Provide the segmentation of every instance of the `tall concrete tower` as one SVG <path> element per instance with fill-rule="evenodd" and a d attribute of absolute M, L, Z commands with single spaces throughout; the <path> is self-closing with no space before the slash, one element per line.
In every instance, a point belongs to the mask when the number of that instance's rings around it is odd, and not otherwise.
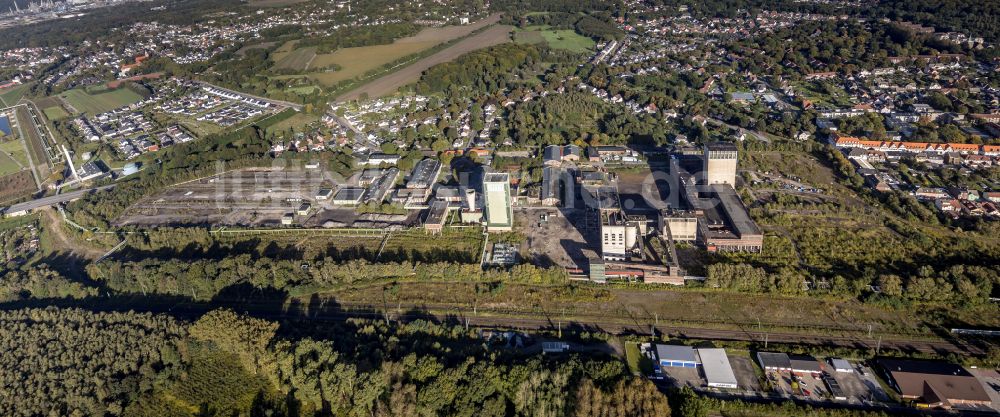
<path fill-rule="evenodd" d="M 513 223 L 512 202 L 510 191 L 509 174 L 505 173 L 486 173 L 483 180 L 483 189 L 485 197 L 485 214 L 487 229 L 488 232 L 500 232 L 512 230 Z"/>
<path fill-rule="evenodd" d="M 703 158 L 703 178 L 704 184 L 710 185 L 717 184 L 728 184 L 735 187 L 736 183 L 737 153 L 737 149 L 735 145 L 723 142 L 714 142 L 706 145 Z"/>

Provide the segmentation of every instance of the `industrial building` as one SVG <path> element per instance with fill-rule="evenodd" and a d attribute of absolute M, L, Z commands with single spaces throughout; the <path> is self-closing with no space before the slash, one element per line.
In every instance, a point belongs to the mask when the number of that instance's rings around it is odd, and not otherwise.
<path fill-rule="evenodd" d="M 483 180 L 483 187 L 485 198 L 485 211 L 486 227 L 488 232 L 502 232 L 511 231 L 513 227 L 513 217 L 512 202 L 510 190 L 510 178 L 508 173 L 497 173 L 486 173 Z"/>
<path fill-rule="evenodd" d="M 738 382 L 727 355 L 724 349 L 718 348 L 701 348 L 703 349 L 696 349 L 706 378 L 707 386 L 715 388 L 738 389 Z"/>
<path fill-rule="evenodd" d="M 792 367 L 788 354 L 776 352 L 757 352 L 757 357 L 759 365 L 766 371 L 791 371 Z"/>
<path fill-rule="evenodd" d="M 663 236 L 667 236 L 675 242 L 695 242 L 698 238 L 698 218 L 696 213 L 688 211 L 683 211 L 671 209 L 666 209 L 661 212 L 659 218 L 659 228 L 658 232 Z"/>
<path fill-rule="evenodd" d="M 353 187 L 346 187 L 338 190 L 334 196 L 333 195 L 332 203 L 336 205 L 353 206 L 360 204 L 361 200 L 365 194 L 365 189 Z"/>
<path fill-rule="evenodd" d="M 699 363 L 699 359 L 695 350 L 691 346 L 657 344 L 656 349 L 657 361 L 661 367 L 676 367 L 695 368 Z"/>
<path fill-rule="evenodd" d="M 853 373 L 854 370 L 850 363 L 846 360 L 841 358 L 830 358 L 829 360 L 832 367 L 835 372 L 844 373 Z"/>
<path fill-rule="evenodd" d="M 737 150 L 736 146 L 730 143 L 720 142 L 716 142 L 705 145 L 703 162 L 704 164 L 703 173 L 704 179 L 703 183 L 707 185 L 722 184 L 727 184 L 735 188 L 736 181 L 737 161 Z"/>
<path fill-rule="evenodd" d="M 436 200 L 431 205 L 424 220 L 424 224 L 425 230 L 431 233 L 437 234 L 442 232 L 447 219 L 447 216 L 450 211 L 449 203 L 440 200 Z"/>
<path fill-rule="evenodd" d="M 406 188 L 411 189 L 423 189 L 428 188 L 433 185 L 441 171 L 442 165 L 439 160 L 427 158 L 418 162 L 413 169 L 406 184 Z"/>
<path fill-rule="evenodd" d="M 641 260 L 643 251 L 643 239 L 646 234 L 646 222 L 644 218 L 632 216 L 626 216 L 621 210 L 601 211 L 601 250 L 602 258 L 606 261 L 628 261 L 634 259 Z"/>
<path fill-rule="evenodd" d="M 736 169 L 736 149 L 734 145 L 717 143 L 706 146 L 703 155 L 680 153 L 672 156 L 670 167 L 673 181 L 672 188 L 678 190 L 670 208 L 660 213 L 661 235 L 672 237 L 674 241 L 685 241 L 692 237 L 691 226 L 697 227 L 693 234 L 696 241 L 710 251 L 749 252 L 761 252 L 763 245 L 763 233 L 752 219 L 734 188 Z M 691 173 L 699 169 L 703 170 L 697 175 Z"/>
<path fill-rule="evenodd" d="M 786 371 L 801 374 L 820 375 L 823 371 L 821 363 L 816 358 L 806 355 L 789 355 L 785 353 L 777 352 L 759 352 L 756 354 L 759 364 L 764 370 L 775 371 Z"/>
<path fill-rule="evenodd" d="M 918 407 L 950 409 L 956 405 L 990 405 L 991 399 L 980 381 L 961 366 L 944 362 L 880 358 L 875 361 L 889 383 L 900 395 L 903 399 L 914 401 Z"/>

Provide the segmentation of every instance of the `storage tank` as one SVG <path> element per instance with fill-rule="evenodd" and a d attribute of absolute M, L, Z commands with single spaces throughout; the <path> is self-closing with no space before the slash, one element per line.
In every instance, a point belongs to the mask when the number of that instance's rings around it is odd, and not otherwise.
<path fill-rule="evenodd" d="M 637 247 L 638 225 L 634 225 L 630 224 L 625 227 L 625 238 L 626 250 L 631 250 Z"/>
<path fill-rule="evenodd" d="M 476 194 L 475 190 L 470 188 L 466 190 L 465 194 L 466 200 L 466 204 L 469 211 L 476 211 Z"/>

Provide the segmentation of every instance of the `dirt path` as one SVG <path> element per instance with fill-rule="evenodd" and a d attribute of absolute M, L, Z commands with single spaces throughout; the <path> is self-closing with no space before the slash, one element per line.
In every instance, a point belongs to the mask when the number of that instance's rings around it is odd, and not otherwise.
<path fill-rule="evenodd" d="M 460 41 L 455 44 L 429 56 L 421 59 L 399 70 L 374 80 L 342 95 L 335 100 L 340 102 L 358 99 L 363 95 L 370 97 L 377 97 L 393 93 L 400 87 L 418 81 L 422 72 L 435 65 L 450 61 L 469 52 L 503 43 L 509 41 L 509 34 L 512 29 L 512 26 L 498 25 Z"/>
<path fill-rule="evenodd" d="M 40 210 L 45 216 L 43 220 L 46 230 L 51 231 L 51 235 L 54 240 L 52 243 L 53 247 L 70 252 L 71 253 L 92 260 L 100 258 L 104 253 L 100 250 L 82 245 L 76 242 L 66 234 L 61 216 L 53 208 L 44 208 Z"/>

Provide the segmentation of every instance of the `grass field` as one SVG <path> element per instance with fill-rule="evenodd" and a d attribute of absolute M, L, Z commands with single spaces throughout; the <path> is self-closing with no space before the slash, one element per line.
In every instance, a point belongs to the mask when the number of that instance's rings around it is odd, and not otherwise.
<path fill-rule="evenodd" d="M 309 74 L 311 78 L 324 85 L 330 86 L 342 81 L 359 77 L 370 71 L 401 58 L 424 50 L 437 44 L 428 42 L 429 43 L 416 43 L 384 45 L 342 49 L 330 54 L 316 55 L 315 66 L 324 67 L 337 64 L 341 69 L 337 71 Z"/>
<path fill-rule="evenodd" d="M 497 17 L 491 17 L 469 25 L 432 28 L 425 28 L 415 35 L 398 39 L 391 44 L 375 45 L 340 49 L 331 53 L 316 54 L 315 48 L 295 48 L 297 41 L 288 41 L 272 53 L 272 58 L 275 62 L 275 68 L 296 70 L 308 73 L 308 68 L 322 68 L 336 65 L 340 70 L 309 73 L 311 79 L 325 86 L 331 86 L 342 81 L 358 78 L 371 71 L 402 58 L 425 51 L 438 45 L 460 38 L 497 21 Z"/>
<path fill-rule="evenodd" d="M 0 91 L 0 107 L 7 107 L 15 104 L 25 95 L 32 84 L 24 84 L 6 89 Z"/>
<path fill-rule="evenodd" d="M 435 65 L 453 60 L 464 54 L 480 49 L 504 43 L 510 40 L 509 34 L 512 28 L 505 25 L 497 25 L 461 40 L 443 49 L 392 72 L 345 93 L 338 97 L 337 101 L 351 100 L 366 95 L 370 97 L 378 97 L 393 93 L 400 87 L 418 81 L 422 72 Z"/>
<path fill-rule="evenodd" d="M 37 190 L 36 185 L 33 179 L 32 174 L 29 170 L 22 170 L 12 174 L 0 177 L 0 202 L 4 202 L 23 197 Z"/>
<path fill-rule="evenodd" d="M 271 53 L 271 59 L 275 62 L 279 62 L 286 56 L 293 51 L 294 51 L 298 42 L 297 40 L 291 40 L 285 42 Z"/>
<path fill-rule="evenodd" d="M 310 65 L 317 56 L 315 47 L 307 47 L 296 49 L 286 54 L 282 54 L 282 58 L 280 60 L 276 60 L 273 68 L 279 70 L 307 71 Z"/>
<path fill-rule="evenodd" d="M 142 97 L 133 91 L 126 88 L 105 91 L 94 94 L 90 93 L 83 89 L 73 89 L 59 95 L 77 112 L 93 115 L 109 111 L 140 101 Z"/>
<path fill-rule="evenodd" d="M 300 128 L 310 123 L 318 121 L 319 117 L 300 112 L 296 112 L 293 116 L 279 122 L 267 129 L 267 133 L 276 133 L 284 131 L 290 128 Z"/>
<path fill-rule="evenodd" d="M 0 151 L 11 157 L 20 164 L 25 167 L 29 165 L 24 145 L 21 140 L 8 140 L 0 143 Z"/>
<path fill-rule="evenodd" d="M 551 29 L 545 26 L 530 26 L 515 32 L 515 41 L 521 43 L 540 43 L 544 42 L 550 47 L 554 49 L 561 49 L 579 53 L 589 52 L 593 50 L 596 44 L 593 40 L 585 36 L 580 35 L 573 30 L 561 30 Z"/>
<path fill-rule="evenodd" d="M 0 177 L 18 172 L 24 168 L 4 149 L 0 154 Z M 19 141 L 13 141 L 3 144 L 5 145 L 9 143 L 22 146 Z M 0 148 L 4 147 L 0 144 Z M 23 148 L 22 153 L 23 155 Z"/>
<path fill-rule="evenodd" d="M 66 118 L 71 115 L 60 106 L 55 106 L 53 107 L 48 107 L 43 109 L 43 112 L 48 120 L 60 120 Z"/>

